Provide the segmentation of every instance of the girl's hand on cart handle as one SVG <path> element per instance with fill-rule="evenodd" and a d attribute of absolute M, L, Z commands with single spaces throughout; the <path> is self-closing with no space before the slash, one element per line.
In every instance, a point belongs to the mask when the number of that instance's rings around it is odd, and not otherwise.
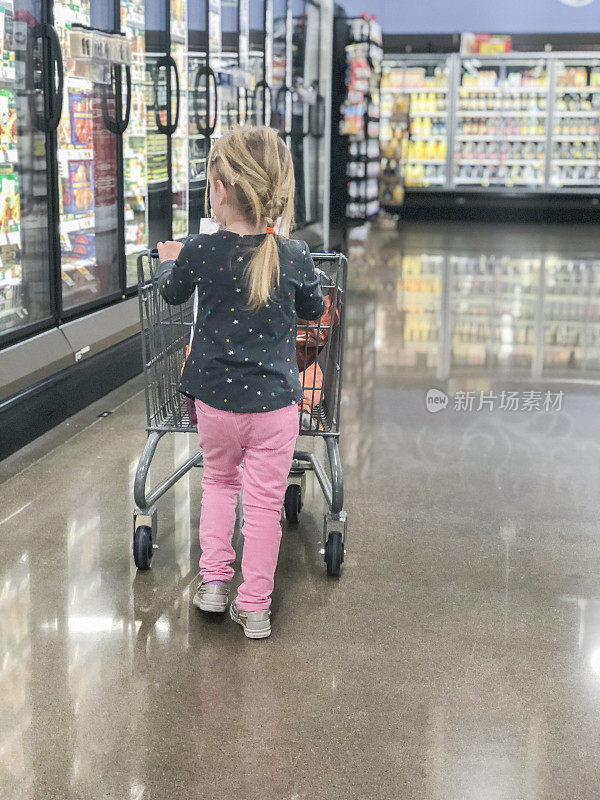
<path fill-rule="evenodd" d="M 168 241 L 166 242 L 158 242 L 157 247 L 160 261 L 176 260 L 183 246 L 183 242 Z"/>

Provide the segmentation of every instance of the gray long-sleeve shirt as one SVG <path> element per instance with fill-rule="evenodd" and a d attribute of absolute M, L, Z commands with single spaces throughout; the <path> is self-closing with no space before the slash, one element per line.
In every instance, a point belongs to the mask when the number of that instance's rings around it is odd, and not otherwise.
<path fill-rule="evenodd" d="M 280 280 L 267 306 L 256 311 L 247 310 L 248 294 L 243 270 L 265 234 L 244 237 L 226 230 L 213 234 L 198 234 L 187 238 L 177 259 L 162 262 L 159 275 L 159 288 L 166 301 L 173 304 L 185 303 L 198 288 L 198 304 L 192 344 L 182 375 L 179 388 L 184 393 L 216 408 L 241 413 L 269 411 L 300 401 L 302 393 L 296 360 L 296 318 L 317 319 L 323 312 L 324 304 L 320 285 L 308 247 L 305 242 L 277 237 L 280 262 Z"/>

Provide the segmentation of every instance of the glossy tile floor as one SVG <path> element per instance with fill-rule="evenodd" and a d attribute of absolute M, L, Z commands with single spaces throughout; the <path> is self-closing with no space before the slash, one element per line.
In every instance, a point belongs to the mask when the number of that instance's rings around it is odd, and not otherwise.
<path fill-rule="evenodd" d="M 273 636 L 264 642 L 249 642 L 228 618 L 205 616 L 189 605 L 197 579 L 200 473 L 194 470 L 165 498 L 160 510 L 160 545 L 149 573 L 136 575 L 130 552 L 133 474 L 145 439 L 142 382 L 136 379 L 5 462 L 0 471 L 0 797 L 15 800 L 230 800 L 594 800 L 600 796 L 600 420 L 596 387 L 567 384 L 560 411 L 455 410 L 453 397 L 466 386 L 457 379 L 441 384 L 412 376 L 409 370 L 375 367 L 384 346 L 377 320 L 382 314 L 381 270 L 374 263 L 368 271 L 354 269 L 343 415 L 343 448 L 349 528 L 348 554 L 341 580 L 327 579 L 319 549 L 323 503 L 311 480 L 300 526 L 284 529 L 273 607 Z M 162 443 L 156 472 L 180 461 L 194 444 L 182 435 Z M 451 397 L 447 409 L 435 414 L 426 411 L 425 392 L 435 384 Z M 510 389 L 507 377 L 481 375 L 468 384 L 478 392 Z"/>

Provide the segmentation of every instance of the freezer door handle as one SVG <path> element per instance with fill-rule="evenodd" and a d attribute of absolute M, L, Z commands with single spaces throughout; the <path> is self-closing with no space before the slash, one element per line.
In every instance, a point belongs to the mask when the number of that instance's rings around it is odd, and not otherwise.
<path fill-rule="evenodd" d="M 315 104 L 309 108 L 309 125 L 310 133 L 315 139 L 319 139 L 323 138 L 325 130 L 325 97 L 319 93 L 317 95 Z"/>
<path fill-rule="evenodd" d="M 208 79 L 212 82 L 213 86 L 214 106 L 214 110 L 212 123 L 209 122 L 207 135 L 210 136 L 214 133 L 217 124 L 218 104 L 218 85 L 216 75 L 213 69 L 209 65 L 208 70 Z M 210 89 L 207 96 L 210 100 Z"/>
<path fill-rule="evenodd" d="M 176 62 L 170 53 L 167 57 L 168 80 L 170 84 L 170 75 L 171 69 L 174 71 L 176 84 L 176 104 L 175 121 L 168 121 L 168 133 L 172 135 L 176 130 L 178 126 L 180 110 L 180 87 L 179 74 Z M 168 110 L 170 118 L 170 107 Z"/>
<path fill-rule="evenodd" d="M 248 91 L 246 87 L 239 87 L 237 96 L 238 114 L 237 118 L 240 125 L 246 125 L 248 118 Z M 242 96 L 243 98 L 243 121 L 242 118 Z"/>
<path fill-rule="evenodd" d="M 120 105 L 118 95 L 118 83 L 120 79 L 119 67 L 111 64 L 111 80 L 110 89 L 106 85 L 102 85 L 101 96 L 101 105 L 103 122 L 107 130 L 114 134 L 119 133 L 119 121 L 117 117 Z M 108 107 L 108 96 L 111 88 L 115 102 L 115 117 L 111 118 Z"/>
<path fill-rule="evenodd" d="M 161 68 L 165 68 L 167 84 L 170 79 L 169 70 L 169 56 L 165 55 L 157 59 L 153 71 L 153 83 L 155 111 L 155 121 L 159 133 L 165 134 L 169 133 L 170 110 L 168 102 L 164 109 L 167 117 L 167 124 L 161 121 L 160 115 L 161 109 L 159 105 L 159 79 Z M 169 93 L 167 90 L 167 97 L 169 97 Z"/>
<path fill-rule="evenodd" d="M 126 89 L 127 93 L 125 115 L 120 121 L 119 126 L 119 133 L 122 134 L 126 131 L 130 120 L 132 87 L 131 78 L 131 70 L 129 65 L 125 65 L 125 69 Z M 122 105 L 122 83 L 119 88 L 121 99 L 121 107 Z"/>
<path fill-rule="evenodd" d="M 61 48 L 57 32 L 53 26 L 47 23 L 44 25 L 45 30 L 45 34 L 49 41 L 50 61 L 51 67 L 50 84 L 55 93 L 51 95 L 50 112 L 47 117 L 48 130 L 52 131 L 56 129 L 59 125 L 62 113 L 64 80 L 64 71 Z M 58 83 L 56 86 L 56 75 L 58 78 Z"/>
<path fill-rule="evenodd" d="M 213 69 L 209 65 L 204 65 L 197 70 L 194 85 L 195 123 L 199 134 L 208 137 L 213 134 L 217 123 L 218 97 L 218 91 L 216 75 Z M 207 80 L 206 87 L 207 96 L 206 99 L 206 118 L 205 123 L 202 122 L 198 108 L 199 89 L 200 81 L 205 76 Z M 214 112 L 212 115 L 212 122 L 210 121 L 211 113 L 210 114 L 211 98 L 214 94 Z M 211 82 L 213 91 L 211 94 Z"/>
<path fill-rule="evenodd" d="M 262 80 L 256 84 L 254 91 L 254 98 L 255 104 L 258 91 L 262 89 L 263 93 L 262 109 L 260 111 L 257 104 L 255 110 L 256 114 L 256 123 L 258 124 L 267 125 L 267 109 L 270 105 L 272 100 L 272 91 L 270 85 L 264 80 Z"/>
<path fill-rule="evenodd" d="M 209 136 L 209 122 L 208 118 L 209 110 L 209 90 L 208 81 L 209 69 L 206 65 L 202 65 L 196 72 L 194 83 L 193 99 L 194 107 L 194 120 L 198 133 L 203 136 Z M 203 77 L 207 78 L 206 90 L 207 94 L 206 107 L 206 113 L 207 117 L 204 124 L 202 121 L 199 110 L 199 96 L 200 82 Z"/>
<path fill-rule="evenodd" d="M 275 109 L 280 119 L 278 127 L 279 131 L 282 135 L 290 136 L 292 131 L 287 129 L 287 105 L 286 98 L 288 94 L 293 97 L 293 92 L 291 88 L 286 85 L 280 87 L 277 93 L 275 103 Z M 283 99 L 283 113 L 280 112 L 280 105 Z"/>
<path fill-rule="evenodd" d="M 64 75 L 61 48 L 55 29 L 47 23 L 41 23 L 30 29 L 27 41 L 26 81 L 30 114 L 33 125 L 37 130 L 44 132 L 55 130 L 59 123 L 62 111 Z M 43 98 L 43 113 L 39 112 L 36 101 L 40 96 L 35 87 L 34 53 L 36 42 L 41 39 L 46 39 L 48 59 L 42 58 L 41 67 L 41 82 Z M 51 77 L 46 71 L 48 67 L 47 59 L 50 63 Z M 58 87 L 54 82 L 58 73 Z"/>

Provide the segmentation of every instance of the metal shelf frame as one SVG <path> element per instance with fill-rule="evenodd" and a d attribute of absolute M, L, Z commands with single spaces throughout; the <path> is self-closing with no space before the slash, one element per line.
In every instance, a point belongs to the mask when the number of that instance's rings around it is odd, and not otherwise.
<path fill-rule="evenodd" d="M 478 192 L 522 195 L 527 193 L 549 195 L 598 194 L 600 190 L 600 169 L 597 182 L 567 183 L 561 187 L 550 183 L 554 165 L 560 165 L 564 159 L 553 157 L 553 146 L 556 141 L 597 141 L 600 150 L 600 136 L 583 135 L 579 137 L 575 134 L 565 139 L 563 134 L 554 134 L 555 123 L 564 115 L 555 105 L 562 89 L 557 84 L 560 63 L 570 66 L 600 67 L 600 52 L 593 51 L 571 52 L 523 52 L 492 56 L 449 54 L 384 54 L 383 67 L 445 67 L 448 77 L 448 87 L 445 111 L 435 113 L 436 117 L 446 120 L 446 158 L 445 180 L 427 185 L 405 187 L 408 192 Z M 457 179 L 455 152 L 457 139 L 465 135 L 457 133 L 458 119 L 470 117 L 469 111 L 458 107 L 461 89 L 475 94 L 496 92 L 497 96 L 515 96 L 519 94 L 510 87 L 500 90 L 496 87 L 469 88 L 460 86 L 463 67 L 476 63 L 478 68 L 500 68 L 500 75 L 505 77 L 511 66 L 531 67 L 539 64 L 546 71 L 546 87 L 520 88 L 521 93 L 534 92 L 538 98 L 545 97 L 546 111 L 523 112 L 523 117 L 546 117 L 544 134 L 534 138 L 545 144 L 544 155 L 543 179 L 540 185 L 512 183 L 489 185 L 476 181 L 464 183 Z M 390 87 L 390 93 L 430 93 L 439 87 L 407 87 Z M 596 110 L 582 112 L 564 111 L 565 119 L 579 116 L 600 121 L 600 107 Z M 563 93 L 586 93 L 591 97 L 590 87 L 564 87 Z M 520 141 L 521 137 L 494 135 L 493 141 Z M 491 109 L 490 118 L 501 119 L 503 115 L 501 109 Z M 489 166 L 490 159 L 473 159 L 473 163 Z M 506 119 L 514 119 L 518 114 L 513 110 L 506 110 Z M 475 109 L 472 117 L 485 117 L 486 113 Z M 581 159 L 581 166 L 591 165 L 589 160 Z M 530 159 L 532 165 L 539 164 L 539 157 Z M 416 111 L 408 117 L 416 118 L 422 115 Z M 522 142 L 531 141 L 532 137 L 522 136 Z M 432 112 L 423 112 L 422 116 L 433 116 Z M 433 163 L 423 158 L 423 166 Z M 593 87 L 594 92 L 600 91 L 600 87 Z M 381 95 L 388 91 L 382 87 Z M 481 135 L 481 140 L 491 138 Z"/>

